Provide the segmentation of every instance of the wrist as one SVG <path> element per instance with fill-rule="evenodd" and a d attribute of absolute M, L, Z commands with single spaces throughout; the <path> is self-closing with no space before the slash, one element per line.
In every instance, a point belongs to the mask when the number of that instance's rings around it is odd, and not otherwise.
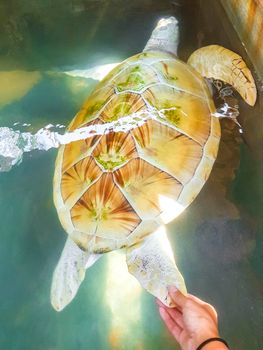
<path fill-rule="evenodd" d="M 201 350 L 229 350 L 229 349 L 225 344 L 220 341 L 215 340 L 210 342 L 209 343 L 204 345 L 205 346 L 202 346 Z"/>
<path fill-rule="evenodd" d="M 212 338 L 216 338 L 220 337 L 217 329 L 212 330 L 211 328 L 211 330 L 204 332 L 206 333 L 201 333 L 197 335 L 196 336 L 195 340 L 196 348 L 201 344 L 207 340 Z M 206 345 L 207 346 L 211 344 L 211 347 L 213 342 L 210 343 Z M 209 348 L 205 348 L 205 346 L 204 347 L 205 350 L 210 350 Z M 223 343 L 222 345 L 224 345 Z M 211 348 L 212 350 L 212 347 Z"/>

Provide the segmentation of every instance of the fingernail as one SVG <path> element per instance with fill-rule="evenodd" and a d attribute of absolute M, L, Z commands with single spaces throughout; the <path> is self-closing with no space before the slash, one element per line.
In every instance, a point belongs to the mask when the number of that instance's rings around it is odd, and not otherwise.
<path fill-rule="evenodd" d="M 174 286 L 169 286 L 168 289 L 169 293 L 175 293 L 179 290 Z"/>

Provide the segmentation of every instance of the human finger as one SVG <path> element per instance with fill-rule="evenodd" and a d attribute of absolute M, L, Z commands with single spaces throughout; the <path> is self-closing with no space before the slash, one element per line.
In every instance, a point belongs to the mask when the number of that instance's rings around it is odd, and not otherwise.
<path fill-rule="evenodd" d="M 205 302 L 197 297 L 191 294 L 188 294 L 188 298 L 194 301 L 195 302 L 196 302 L 202 306 L 204 306 L 210 314 L 212 317 L 217 319 L 217 313 L 215 308 L 210 304 L 206 302 Z"/>
<path fill-rule="evenodd" d="M 188 298 L 192 299 L 192 300 L 197 302 L 197 303 L 201 305 L 205 304 L 205 302 L 199 298 L 194 295 L 193 295 L 189 293 L 188 294 Z"/>
<path fill-rule="evenodd" d="M 182 328 L 183 328 L 183 319 L 181 311 L 175 307 L 169 307 L 164 304 L 158 299 L 156 297 L 156 302 L 158 306 L 164 308 L 169 314 L 174 321 Z"/>
<path fill-rule="evenodd" d="M 160 307 L 159 310 L 160 315 L 165 324 L 170 332 L 179 343 L 179 341 L 180 335 L 182 331 L 181 327 L 177 324 L 176 324 L 167 311 L 167 310 L 162 307 Z"/>
<path fill-rule="evenodd" d="M 183 317 L 182 313 L 176 308 L 170 308 L 166 307 L 165 309 L 170 316 L 174 321 L 174 322 L 178 324 L 178 326 L 182 328 L 182 330 L 184 326 Z"/>
<path fill-rule="evenodd" d="M 187 297 L 182 294 L 176 287 L 172 286 L 168 288 L 168 291 L 171 298 L 175 304 L 175 305 L 181 309 L 183 309 L 187 300 Z"/>
<path fill-rule="evenodd" d="M 166 308 L 165 307 L 167 306 L 165 304 L 161 302 L 161 299 L 160 301 L 157 297 L 155 300 L 158 306 Z"/>

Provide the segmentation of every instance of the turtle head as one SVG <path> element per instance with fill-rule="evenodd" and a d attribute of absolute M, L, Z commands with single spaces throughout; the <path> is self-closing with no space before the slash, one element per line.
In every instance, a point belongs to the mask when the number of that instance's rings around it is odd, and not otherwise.
<path fill-rule="evenodd" d="M 167 18 L 163 18 L 159 20 L 154 30 L 153 31 L 151 36 L 145 47 L 144 51 L 163 51 L 172 53 L 177 55 L 177 49 L 179 40 L 179 36 L 178 21 L 175 17 L 171 17 Z"/>

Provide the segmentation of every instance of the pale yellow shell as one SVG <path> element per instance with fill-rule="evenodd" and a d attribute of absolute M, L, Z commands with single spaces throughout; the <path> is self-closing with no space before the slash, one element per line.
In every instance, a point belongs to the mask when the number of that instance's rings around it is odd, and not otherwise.
<path fill-rule="evenodd" d="M 60 147 L 57 159 L 54 180 L 54 199 L 61 223 L 68 234 L 82 249 L 97 253 L 108 251 L 133 244 L 155 230 L 159 225 L 175 218 L 193 201 L 207 180 L 216 157 L 220 138 L 220 127 L 218 119 L 212 116 L 215 108 L 205 81 L 193 68 L 167 53 L 148 52 L 131 57 L 113 70 L 99 85 L 70 124 L 69 132 L 83 126 L 108 123 L 140 111 L 150 116 L 144 124 L 125 133 L 113 131 L 106 135 L 98 135 L 71 143 Z"/>

